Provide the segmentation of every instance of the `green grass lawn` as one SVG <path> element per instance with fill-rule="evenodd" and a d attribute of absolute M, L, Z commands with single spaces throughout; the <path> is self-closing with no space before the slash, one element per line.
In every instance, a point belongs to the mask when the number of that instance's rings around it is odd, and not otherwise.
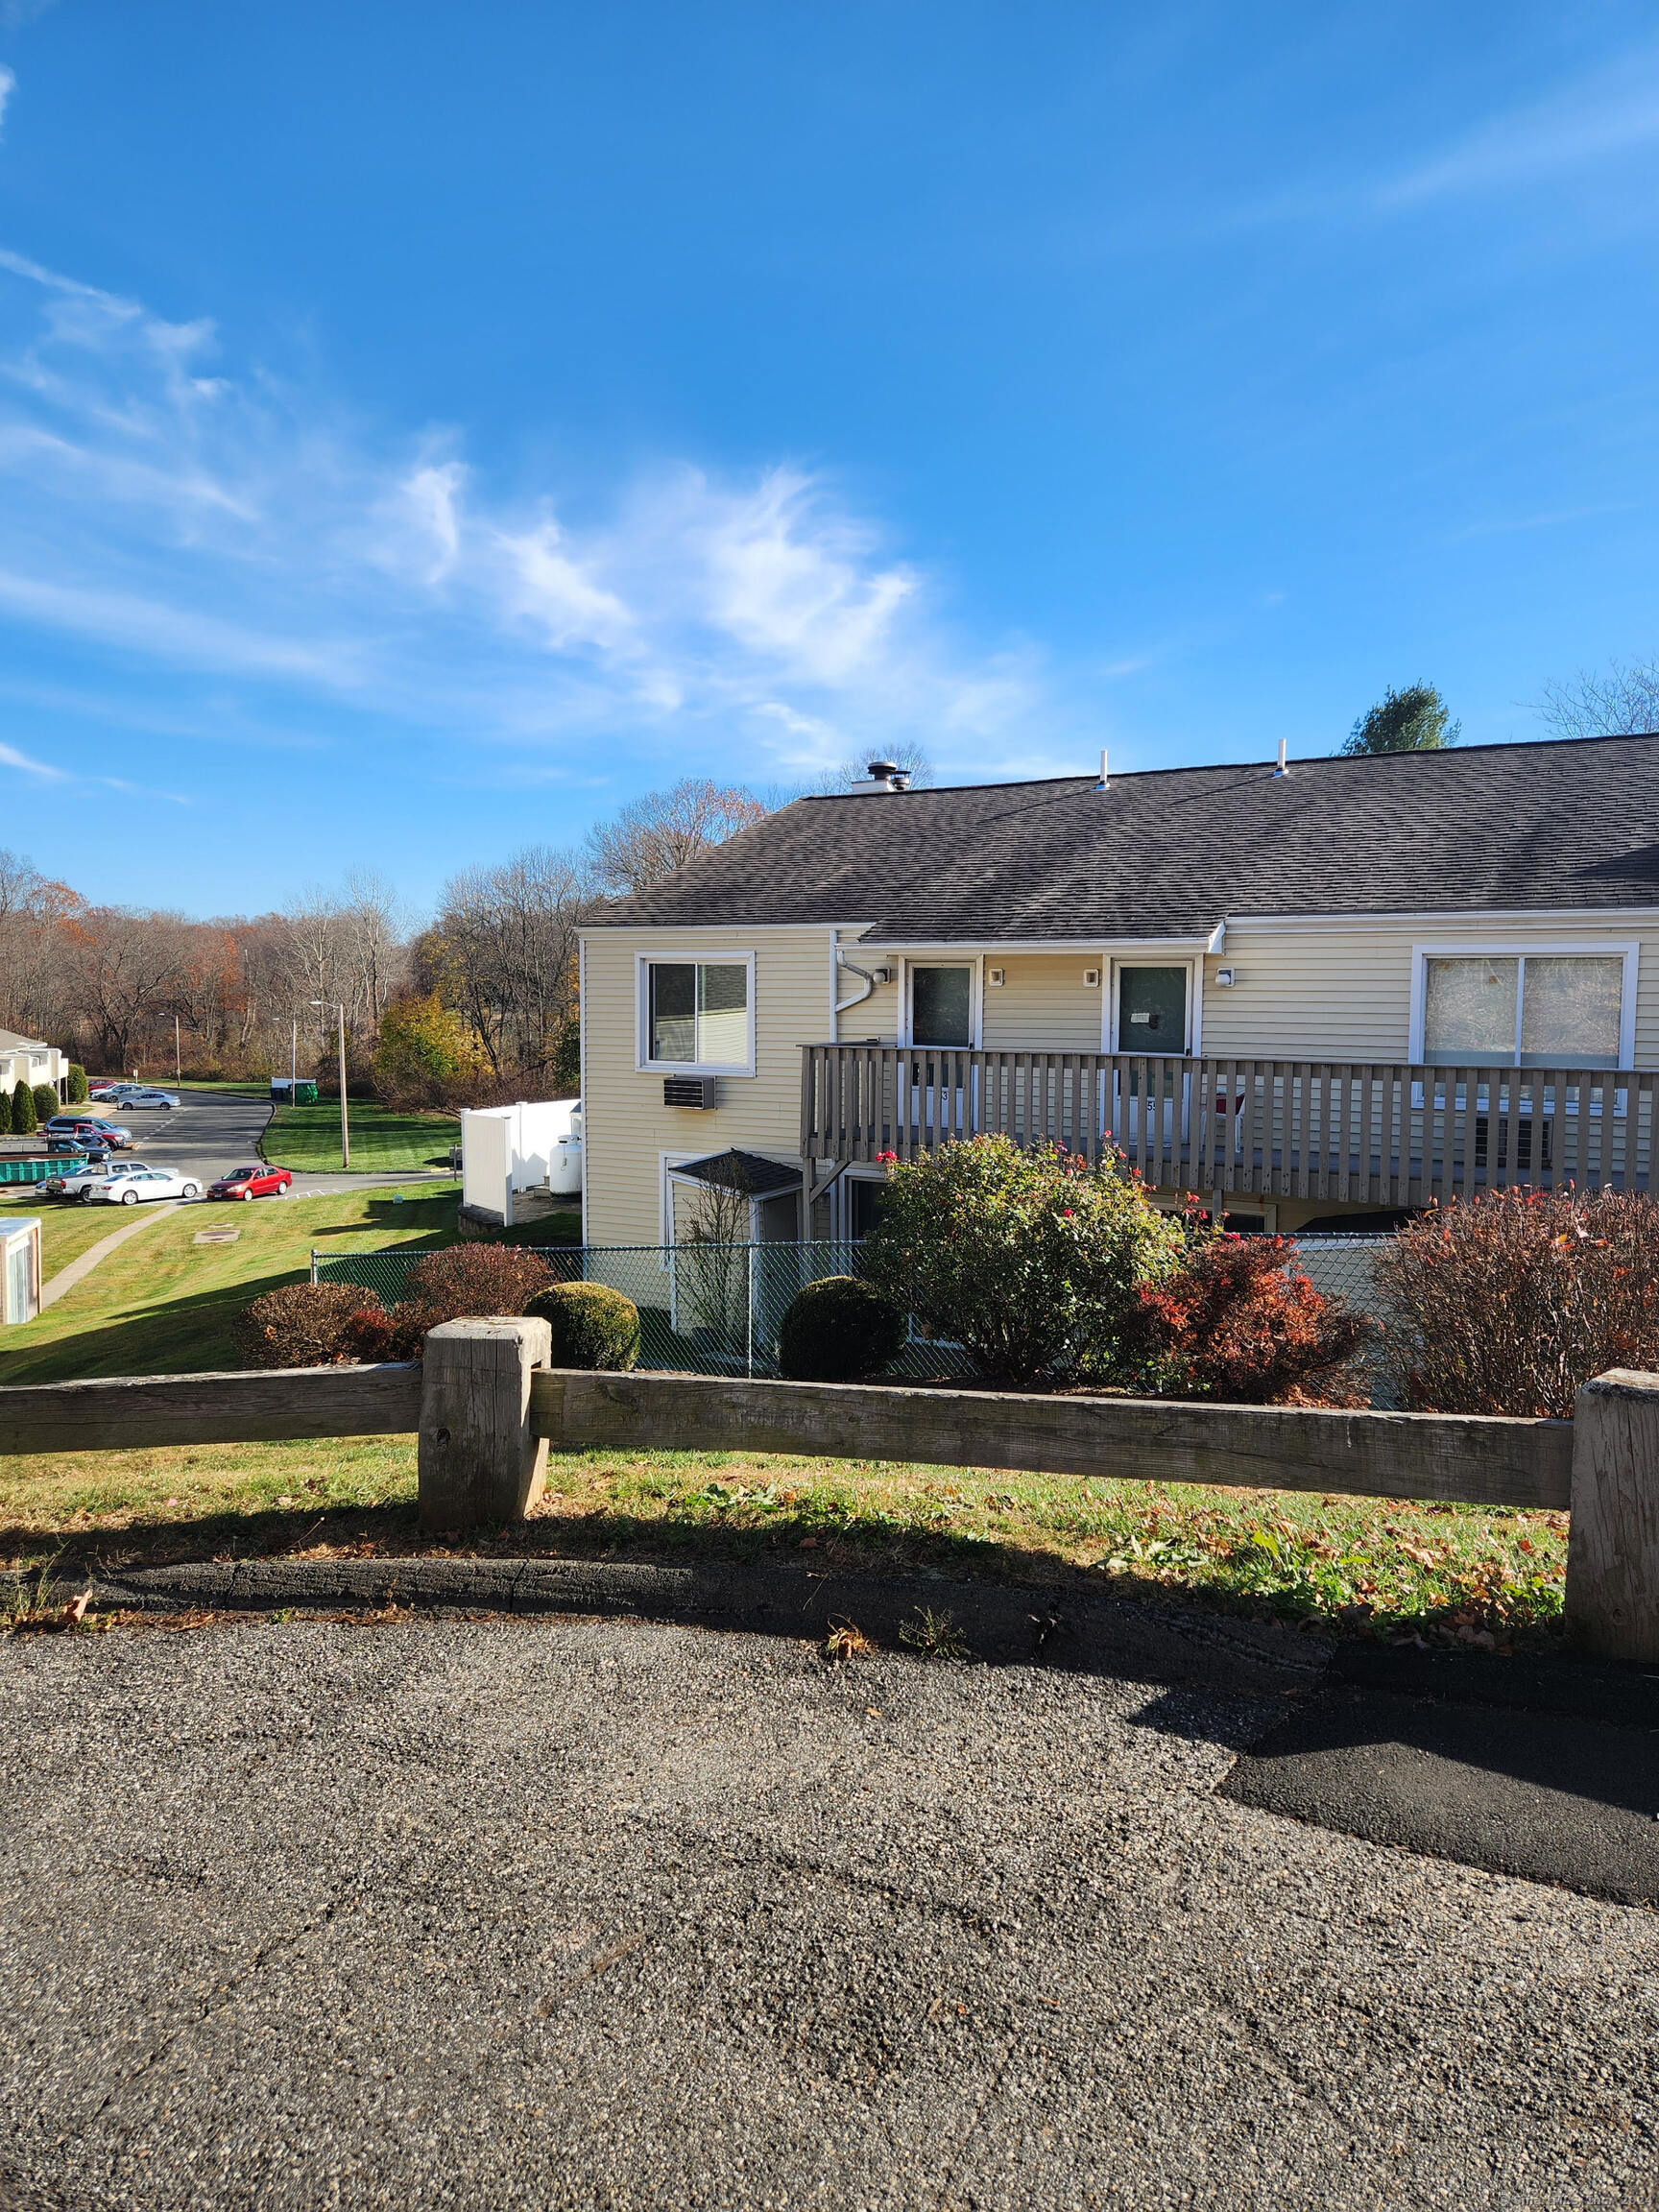
<path fill-rule="evenodd" d="M 400 1197 L 393 1189 L 350 1190 L 321 1198 L 183 1206 L 123 1245 L 36 1321 L 0 1332 L 0 1383 L 57 1381 L 94 1376 L 194 1372 L 236 1366 L 230 1326 L 240 1309 L 263 1290 L 308 1275 L 311 1250 L 356 1244 L 446 1243 L 454 1239 L 458 1187 L 452 1184 L 415 1187 Z M 49 1216 L 48 1273 L 64 1263 L 74 1236 L 92 1241 L 94 1225 L 78 1206 Z M 233 1245 L 197 1246 L 193 1236 L 207 1227 L 232 1227 L 241 1234 Z M 85 1209 L 107 1232 L 130 1217 L 115 1208 Z"/>
<path fill-rule="evenodd" d="M 132 1211 L 95 1202 L 71 1204 L 9 1188 L 0 1196 L 0 1219 L 34 1216 L 42 1221 L 42 1276 L 47 1281 L 91 1245 L 132 1220 Z M 9 1336 L 0 1337 L 0 1346 L 9 1341 Z"/>
<path fill-rule="evenodd" d="M 1050 1604 L 1105 1591 L 1166 1601 L 1210 1603 L 1238 1616 L 1307 1622 L 1343 1634 L 1422 1635 L 1428 1642 L 1505 1649 L 1546 1642 L 1559 1627 L 1567 1530 L 1566 1515 L 1258 1491 L 1234 1491 L 871 1462 L 686 1453 L 589 1453 L 552 1455 L 545 1504 L 526 1523 L 446 1548 L 466 1552 L 615 1558 L 767 1558 L 844 1572 L 928 1572 L 1031 1585 Z M 224 1556 L 401 1554 L 443 1550 L 417 1530 L 415 1438 L 388 1437 L 0 1459 L 0 1562 L 77 1568 Z"/>
<path fill-rule="evenodd" d="M 447 1167 L 449 1148 L 460 1142 L 460 1124 L 457 1117 L 437 1113 L 397 1114 L 372 1100 L 349 1100 L 351 1168 L 363 1172 L 401 1172 L 433 1166 Z M 301 1172 L 341 1171 L 339 1102 L 325 1099 L 315 1106 L 277 1106 L 259 1146 L 267 1161 Z"/>

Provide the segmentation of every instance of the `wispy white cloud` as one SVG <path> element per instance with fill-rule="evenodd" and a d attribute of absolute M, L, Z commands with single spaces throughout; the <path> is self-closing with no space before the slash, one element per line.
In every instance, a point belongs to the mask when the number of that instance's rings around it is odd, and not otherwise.
<path fill-rule="evenodd" d="M 0 127 L 3 127 L 6 108 L 16 86 L 16 79 L 14 74 L 10 68 L 0 65 Z"/>
<path fill-rule="evenodd" d="M 823 472 L 782 462 L 738 481 L 678 463 L 640 472 L 578 518 L 556 486 L 483 487 L 453 430 L 390 441 L 352 421 L 329 397 L 226 364 L 211 322 L 178 322 L 0 248 L 0 619 L 77 637 L 105 655 L 282 691 L 449 733 L 481 773 L 522 774 L 534 756 L 600 736 L 639 761 L 718 756 L 737 774 L 821 768 L 857 748 L 911 735 L 969 772 L 1016 747 L 1047 697 L 1038 656 L 1022 648 L 989 657 L 965 650 L 949 629 L 936 581 L 890 552 L 877 523 L 854 512 Z"/>
<path fill-rule="evenodd" d="M 44 781 L 60 781 L 69 780 L 67 772 L 60 767 L 36 759 L 25 754 L 21 750 L 5 743 L 0 743 L 0 763 Z"/>
<path fill-rule="evenodd" d="M 1485 121 L 1458 141 L 1383 184 L 1375 197 L 1382 208 L 1405 208 L 1454 195 L 1486 192 L 1536 180 L 1600 162 L 1659 139 L 1659 61 L 1647 50 L 1582 79 L 1550 98 Z"/>

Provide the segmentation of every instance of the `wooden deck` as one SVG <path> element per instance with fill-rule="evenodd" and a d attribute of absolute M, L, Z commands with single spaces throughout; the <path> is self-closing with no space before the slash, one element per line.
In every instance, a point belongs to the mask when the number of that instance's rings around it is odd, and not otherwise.
<path fill-rule="evenodd" d="M 1152 1190 L 1411 1207 L 1501 1187 L 1648 1190 L 1659 1071 L 1170 1057 L 839 1045 L 803 1047 L 801 1152 L 809 1162 L 873 1162 L 885 1152 L 903 1160 L 980 1133 L 1002 1133 L 1023 1145 L 1051 1141 L 1094 1159 L 1107 1144 L 1119 1148 Z"/>

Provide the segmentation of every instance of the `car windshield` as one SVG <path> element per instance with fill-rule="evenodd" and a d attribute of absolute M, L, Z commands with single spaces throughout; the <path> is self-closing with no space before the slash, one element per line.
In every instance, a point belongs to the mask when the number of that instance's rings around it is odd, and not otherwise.
<path fill-rule="evenodd" d="M 236 1181 L 245 1180 L 256 1177 L 262 1170 L 256 1166 L 245 1166 L 231 1171 L 226 1180 L 230 1181 Z"/>

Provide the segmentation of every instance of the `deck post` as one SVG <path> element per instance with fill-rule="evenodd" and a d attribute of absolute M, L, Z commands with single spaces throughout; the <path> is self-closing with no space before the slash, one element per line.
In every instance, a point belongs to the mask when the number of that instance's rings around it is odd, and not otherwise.
<path fill-rule="evenodd" d="M 425 1338 L 418 1450 L 419 1521 L 424 1530 L 451 1529 L 519 1520 L 541 1496 L 548 1443 L 530 1425 L 531 1372 L 550 1366 L 550 1326 L 543 1318 L 499 1316 L 445 1322 L 431 1330 Z"/>
<path fill-rule="evenodd" d="M 1565 1599 L 1568 1631 L 1588 1655 L 1627 1664 L 1651 1666 L 1659 1662 L 1659 1374 L 1614 1368 L 1582 1386 L 1575 1397 L 1571 1484 L 1571 1521 Z"/>

